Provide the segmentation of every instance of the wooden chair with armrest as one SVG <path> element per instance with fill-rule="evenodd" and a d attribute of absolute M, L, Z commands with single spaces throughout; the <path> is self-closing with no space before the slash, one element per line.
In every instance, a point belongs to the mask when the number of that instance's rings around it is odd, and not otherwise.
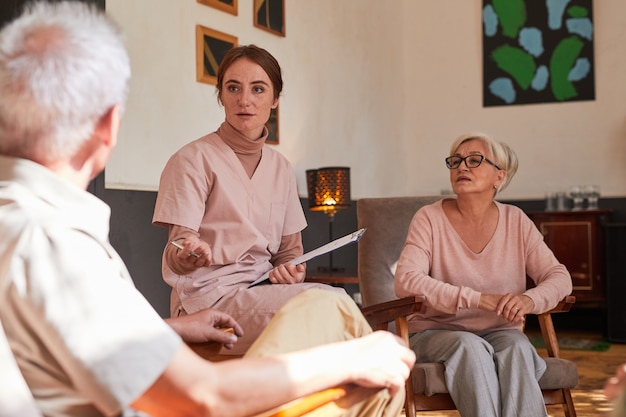
<path fill-rule="evenodd" d="M 358 244 L 358 271 L 360 290 L 365 308 L 395 299 L 394 284 L 393 286 L 395 268 L 405 241 L 410 221 L 417 210 L 424 205 L 432 203 L 442 198 L 440 195 L 420 197 L 367 198 L 357 200 L 357 219 L 359 228 L 367 227 L 367 232 Z M 547 364 L 547 370 L 539 382 L 546 405 L 561 404 L 566 417 L 577 417 L 570 391 L 578 384 L 578 375 L 576 366 L 573 362 L 559 358 L 559 347 L 551 316 L 553 312 L 567 312 L 576 299 L 572 296 L 568 296 L 553 310 L 538 316 L 541 332 L 546 345 L 548 357 L 544 358 Z M 452 410 L 456 408 L 446 388 L 443 364 L 438 363 L 417 363 L 407 382 L 407 394 L 405 412 L 407 417 L 414 417 L 417 411 Z M 396 332 L 408 342 L 408 333 L 406 320 L 398 319 Z"/>

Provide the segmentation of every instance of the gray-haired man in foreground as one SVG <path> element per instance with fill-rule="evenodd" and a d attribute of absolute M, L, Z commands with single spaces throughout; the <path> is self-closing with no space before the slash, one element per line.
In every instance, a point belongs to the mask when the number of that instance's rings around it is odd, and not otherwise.
<path fill-rule="evenodd" d="M 221 326 L 234 327 L 240 335 L 242 331 L 230 317 L 211 310 L 198 317 L 211 326 L 188 326 L 173 319 L 166 324 L 134 287 L 123 262 L 108 242 L 109 207 L 86 191 L 89 182 L 103 170 L 114 147 L 130 79 L 129 59 L 116 25 L 102 13 L 79 2 L 35 3 L 0 32 L 0 325 L 0 416 L 117 416 L 132 408 L 156 416 L 248 416 L 330 386 L 352 382 L 362 385 L 388 388 L 392 396 L 401 390 L 415 356 L 391 333 L 379 332 L 350 340 L 277 356 L 234 360 L 214 364 L 197 357 L 182 341 L 215 340 L 228 344 L 237 340 L 215 329 Z"/>

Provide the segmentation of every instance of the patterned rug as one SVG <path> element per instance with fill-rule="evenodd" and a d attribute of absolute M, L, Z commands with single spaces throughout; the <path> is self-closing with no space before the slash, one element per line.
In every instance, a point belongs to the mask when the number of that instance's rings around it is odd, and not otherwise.
<path fill-rule="evenodd" d="M 611 345 L 607 340 L 597 340 L 581 338 L 567 337 L 559 337 L 558 341 L 560 349 L 567 350 L 599 351 L 602 352 L 607 351 Z M 545 344 L 543 338 L 540 336 L 529 336 L 531 343 L 537 348 L 545 348 Z"/>

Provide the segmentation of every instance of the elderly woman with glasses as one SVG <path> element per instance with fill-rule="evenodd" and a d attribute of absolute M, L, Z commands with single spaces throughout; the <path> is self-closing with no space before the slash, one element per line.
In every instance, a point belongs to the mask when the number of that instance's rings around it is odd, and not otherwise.
<path fill-rule="evenodd" d="M 410 319 L 411 344 L 419 362 L 440 362 L 444 364 L 447 387 L 461 415 L 465 417 L 514 416 L 530 417 L 547 415 L 538 381 L 547 367 L 522 331 L 525 314 L 547 312 L 572 290 L 571 278 L 565 267 L 556 259 L 533 222 L 518 207 L 494 201 L 496 194 L 507 186 L 517 170 L 518 160 L 512 149 L 483 133 L 461 135 L 451 146 L 450 155 L 445 160 L 455 198 L 446 198 L 422 208 L 413 217 L 395 274 L 395 290 L 398 297 L 422 294 L 426 296 L 427 308 Z M 527 275 L 534 285 L 527 290 Z"/>

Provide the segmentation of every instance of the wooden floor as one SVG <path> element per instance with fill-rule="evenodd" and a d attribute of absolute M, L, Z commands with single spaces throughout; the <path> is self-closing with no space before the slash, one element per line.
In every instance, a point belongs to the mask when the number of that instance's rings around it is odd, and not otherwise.
<path fill-rule="evenodd" d="M 603 389 L 606 380 L 614 375 L 616 367 L 620 364 L 626 362 L 626 344 L 612 343 L 608 351 L 602 352 L 565 350 L 561 350 L 561 357 L 574 361 L 577 365 L 579 374 L 579 384 L 572 392 L 574 402 L 578 417 L 606 417 L 612 409 L 611 404 L 604 398 Z M 592 339 L 604 339 L 602 326 L 590 329 L 585 327 L 581 330 L 575 330 L 566 325 L 564 330 L 560 330 L 557 323 L 557 332 L 558 336 L 581 337 Z M 446 412 L 429 412 L 417 413 L 421 417 L 459 417 L 459 413 L 454 411 Z M 549 406 L 548 411 L 550 417 L 564 417 L 561 406 Z M 545 355 L 545 349 L 538 349 L 539 353 Z M 532 328 L 529 332 L 533 332 Z"/>

